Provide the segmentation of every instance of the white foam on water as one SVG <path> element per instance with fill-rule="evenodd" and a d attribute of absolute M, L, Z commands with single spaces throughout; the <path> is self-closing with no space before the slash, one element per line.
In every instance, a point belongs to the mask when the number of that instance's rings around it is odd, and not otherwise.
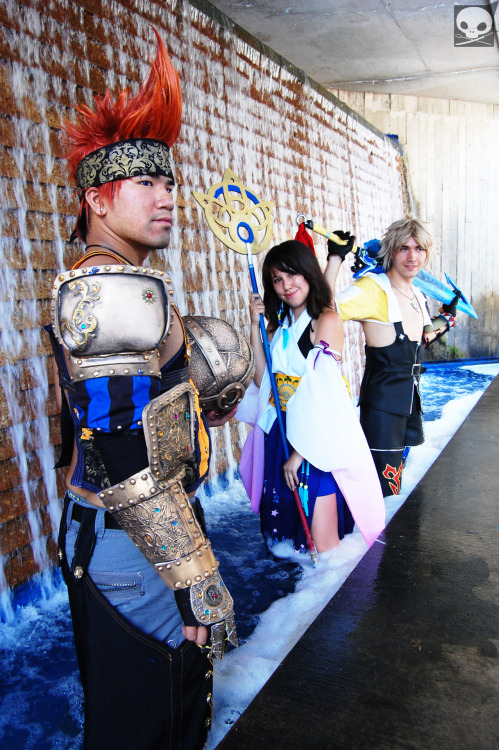
<path fill-rule="evenodd" d="M 261 615 L 259 623 L 251 636 L 245 644 L 227 654 L 221 663 L 215 663 L 214 720 L 206 750 L 214 749 L 299 639 L 358 564 L 369 547 L 356 528 L 354 533 L 345 537 L 338 548 L 320 556 L 320 564 L 314 569 L 308 556 L 296 554 L 291 543 L 284 542 L 272 547 L 273 554 L 298 562 L 303 567 L 303 574 L 293 593 L 276 601 Z M 447 403 L 443 408 L 441 418 L 425 425 L 425 444 L 411 449 L 404 469 L 401 495 L 386 498 L 386 523 L 390 521 L 445 447 L 484 392 L 478 391 Z M 225 504 L 220 511 L 220 523 L 228 523 L 229 508 Z M 208 512 L 216 514 L 216 497 Z"/>
<path fill-rule="evenodd" d="M 289 542 L 272 546 L 273 556 L 299 564 L 302 575 L 291 593 L 272 602 L 266 610 L 253 618 L 258 620 L 256 628 L 240 648 L 230 651 L 222 661 L 215 664 L 214 719 L 206 750 L 214 749 L 316 617 L 336 593 L 367 551 L 367 545 L 357 530 L 343 540 L 338 548 L 320 556 L 320 563 L 314 570 L 308 555 L 296 553 Z M 0 743 L 13 731 L 31 737 L 29 747 L 39 747 L 42 736 L 49 747 L 78 749 L 81 745 L 81 694 L 75 661 L 61 677 L 44 676 L 44 661 L 52 656 L 44 654 L 54 641 L 56 649 L 71 648 L 70 621 L 65 587 L 61 585 L 53 594 L 17 609 L 14 621 L 0 625 L 0 649 L 4 674 L 10 674 L 8 686 L 0 700 Z M 210 529 L 217 529 L 221 540 L 227 543 L 223 551 L 215 544 L 224 568 L 238 569 L 246 594 L 258 598 L 260 574 L 269 570 L 273 593 L 274 571 L 276 597 L 282 581 L 289 578 L 289 573 L 266 555 L 259 537 L 257 517 L 251 513 L 247 496 L 240 480 L 229 477 L 229 485 L 213 481 L 212 492 L 201 491 L 200 495 Z M 477 390 L 445 404 L 439 419 L 425 424 L 426 443 L 410 451 L 404 471 L 401 496 L 386 499 L 387 522 L 391 519 L 461 425 L 488 385 L 481 380 Z M 50 729 L 45 728 L 43 715 L 32 716 L 34 696 L 30 691 L 30 684 L 42 685 L 46 694 L 63 702 L 78 736 L 66 735 L 64 727 L 57 727 L 57 718 L 51 717 Z M 238 591 L 232 589 L 239 621 L 244 620 L 244 612 L 237 608 Z M 499 365 L 486 365 L 490 379 L 499 369 Z"/>

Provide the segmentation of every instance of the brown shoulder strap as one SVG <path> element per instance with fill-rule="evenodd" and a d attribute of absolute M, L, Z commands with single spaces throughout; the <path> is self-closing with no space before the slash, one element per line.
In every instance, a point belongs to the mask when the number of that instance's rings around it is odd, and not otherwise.
<path fill-rule="evenodd" d="M 108 256 L 116 260 L 121 264 L 127 265 L 122 257 L 119 256 L 110 251 L 104 250 L 97 251 L 92 251 L 82 256 L 73 266 L 71 270 L 75 270 L 81 266 L 83 262 L 92 257 L 99 256 Z"/>

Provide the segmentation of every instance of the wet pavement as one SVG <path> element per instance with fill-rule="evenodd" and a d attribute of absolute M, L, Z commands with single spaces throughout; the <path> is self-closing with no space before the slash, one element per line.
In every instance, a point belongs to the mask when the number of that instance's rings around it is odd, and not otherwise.
<path fill-rule="evenodd" d="M 418 750 L 498 750 L 499 736 L 499 377 L 495 378 L 472 412 L 371 549 L 220 743 L 217 750 L 316 750 L 392 748 Z"/>

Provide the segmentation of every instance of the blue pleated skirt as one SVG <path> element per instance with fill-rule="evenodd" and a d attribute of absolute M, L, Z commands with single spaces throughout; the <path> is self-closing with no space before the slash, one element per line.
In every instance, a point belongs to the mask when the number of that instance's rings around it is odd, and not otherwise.
<path fill-rule="evenodd" d="M 307 552 L 307 543 L 294 496 L 285 483 L 282 469 L 285 458 L 277 419 L 265 439 L 265 458 L 263 495 L 260 509 L 261 527 L 264 538 L 273 544 L 284 540 L 292 540 L 297 551 Z M 304 507 L 309 526 L 311 528 L 316 498 L 336 493 L 338 520 L 338 532 L 340 540 L 354 529 L 354 521 L 349 509 L 331 473 L 322 471 L 309 463 L 308 481 L 304 475 L 303 480 L 308 482 L 308 508 Z M 284 425 L 286 424 L 286 413 L 282 412 Z M 288 449 L 291 454 L 293 449 L 288 441 Z M 298 478 L 302 478 L 301 471 Z"/>

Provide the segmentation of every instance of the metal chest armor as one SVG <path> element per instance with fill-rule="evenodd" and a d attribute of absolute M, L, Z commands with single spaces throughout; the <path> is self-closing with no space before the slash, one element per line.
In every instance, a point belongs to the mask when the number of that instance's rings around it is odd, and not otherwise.
<path fill-rule="evenodd" d="M 159 348 L 168 334 L 172 323 L 171 282 L 167 274 L 151 268 L 121 265 L 106 265 L 78 269 L 59 274 L 54 282 L 52 296 L 52 325 L 57 340 L 69 352 L 68 371 L 72 382 L 99 377 L 145 375 L 159 378 Z"/>

